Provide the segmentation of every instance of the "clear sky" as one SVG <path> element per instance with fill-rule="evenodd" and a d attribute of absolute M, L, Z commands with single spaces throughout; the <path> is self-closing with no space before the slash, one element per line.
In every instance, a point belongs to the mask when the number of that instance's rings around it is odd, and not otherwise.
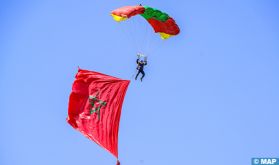
<path fill-rule="evenodd" d="M 275 0 L 175 0 L 152 1 L 112 0 L 103 1 L 85 0 L 42 0 L 38 1 L 2 0 L 0 4 L 0 75 L 0 165 L 75 165 L 79 164 L 102 165 L 114 165 L 116 160 L 113 156 L 72 128 L 66 121 L 69 96 L 78 65 L 84 69 L 93 70 L 125 79 L 132 79 L 136 66 L 136 54 L 139 50 L 148 55 L 148 63 L 144 82 L 132 81 L 127 92 L 123 106 L 119 134 L 119 159 L 123 165 L 250 165 L 252 157 L 279 157 L 279 35 L 279 2 Z M 127 5 L 134 5 L 140 3 L 161 9 L 174 18 L 181 29 L 181 34 L 166 41 L 160 40 L 158 34 L 154 34 L 146 22 L 140 17 L 119 24 L 113 21 L 109 14 L 112 9 Z"/>

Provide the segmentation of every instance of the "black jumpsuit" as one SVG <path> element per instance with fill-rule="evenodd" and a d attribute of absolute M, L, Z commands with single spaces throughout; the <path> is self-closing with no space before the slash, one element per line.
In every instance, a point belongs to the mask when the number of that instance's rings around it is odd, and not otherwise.
<path fill-rule="evenodd" d="M 136 62 L 138 64 L 137 68 L 138 72 L 135 78 L 136 81 L 138 76 L 141 72 L 142 75 L 141 80 L 142 82 L 142 80 L 145 75 L 145 73 L 143 69 L 144 69 L 144 65 L 147 65 L 147 61 L 141 62 L 140 63 L 138 58 Z"/>

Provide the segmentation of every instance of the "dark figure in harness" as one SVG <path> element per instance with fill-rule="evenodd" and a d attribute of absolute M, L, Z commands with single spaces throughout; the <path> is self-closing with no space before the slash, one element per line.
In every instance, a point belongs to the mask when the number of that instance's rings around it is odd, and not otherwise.
<path fill-rule="evenodd" d="M 136 59 L 138 73 L 137 74 L 135 78 L 136 81 L 138 76 L 141 72 L 142 75 L 141 80 L 141 82 L 144 77 L 145 75 L 144 69 L 144 65 L 147 65 L 147 60 L 146 56 L 144 60 L 140 60 L 140 56 L 139 55 L 137 61 Z"/>

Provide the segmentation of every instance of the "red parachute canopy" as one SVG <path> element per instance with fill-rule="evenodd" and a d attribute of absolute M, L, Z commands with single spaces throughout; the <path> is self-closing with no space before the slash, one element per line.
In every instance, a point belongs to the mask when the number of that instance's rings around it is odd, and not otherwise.
<path fill-rule="evenodd" d="M 159 33 L 162 39 L 167 39 L 172 36 L 178 35 L 180 31 L 180 30 L 178 26 L 173 18 L 169 17 L 169 15 L 157 9 L 146 6 L 143 6 L 139 5 L 137 6 L 127 6 L 116 9 L 111 12 L 111 15 L 115 21 L 119 22 L 130 18 L 131 17 L 139 14 L 146 19 L 153 28 L 156 33 Z"/>

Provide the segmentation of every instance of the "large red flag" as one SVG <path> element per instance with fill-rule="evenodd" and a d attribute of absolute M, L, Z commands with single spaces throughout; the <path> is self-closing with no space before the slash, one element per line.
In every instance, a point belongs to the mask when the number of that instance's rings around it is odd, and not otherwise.
<path fill-rule="evenodd" d="M 70 125 L 74 128 L 79 131 L 84 135 L 98 144 L 107 150 L 111 153 L 118 159 L 118 136 L 119 124 L 124 97 L 130 81 L 117 78 L 113 77 L 97 72 L 79 69 L 72 87 L 72 91 L 69 99 L 68 116 L 67 120 Z"/>

